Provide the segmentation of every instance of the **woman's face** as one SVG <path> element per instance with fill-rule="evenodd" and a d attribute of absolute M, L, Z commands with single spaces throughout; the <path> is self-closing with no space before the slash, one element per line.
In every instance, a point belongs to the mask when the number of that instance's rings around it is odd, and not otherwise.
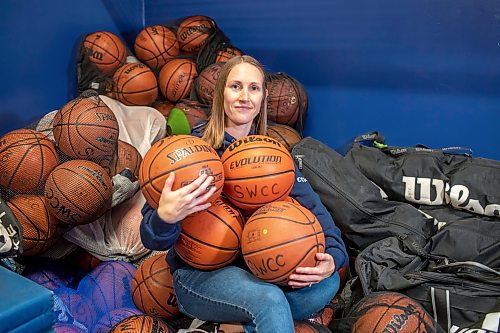
<path fill-rule="evenodd" d="M 224 92 L 224 108 L 226 119 L 226 127 L 230 127 L 246 125 L 250 125 L 259 112 L 264 95 L 263 85 L 264 77 L 261 71 L 256 67 L 247 63 L 241 63 L 233 67 L 228 76 Z"/>

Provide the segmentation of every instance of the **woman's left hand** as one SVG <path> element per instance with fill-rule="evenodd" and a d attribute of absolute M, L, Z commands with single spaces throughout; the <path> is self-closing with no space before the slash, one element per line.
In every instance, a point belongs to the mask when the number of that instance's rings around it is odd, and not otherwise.
<path fill-rule="evenodd" d="M 317 264 L 313 267 L 298 267 L 293 274 L 289 276 L 289 280 L 288 285 L 294 288 L 301 288 L 310 286 L 313 284 L 318 283 L 324 279 L 330 277 L 334 273 L 335 269 L 335 264 L 333 258 L 330 254 L 326 253 L 317 253 L 316 256 Z"/>

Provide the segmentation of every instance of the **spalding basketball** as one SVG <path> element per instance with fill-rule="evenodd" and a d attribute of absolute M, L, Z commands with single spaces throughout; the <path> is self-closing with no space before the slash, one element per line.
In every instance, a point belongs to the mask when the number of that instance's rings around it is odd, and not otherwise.
<path fill-rule="evenodd" d="M 159 318 L 153 316 L 147 315 L 134 315 L 123 320 L 114 326 L 112 330 L 109 331 L 109 333 L 173 333 L 176 331 L 166 323 Z"/>
<path fill-rule="evenodd" d="M 140 31 L 135 40 L 134 47 L 135 54 L 137 58 L 152 68 L 158 71 L 162 68 L 165 63 L 179 55 L 180 49 L 176 34 L 166 26 L 158 25 L 152 25 L 154 26 L 149 26 Z"/>
<path fill-rule="evenodd" d="M 114 95 L 116 99 L 126 105 L 133 106 L 149 106 L 155 101 L 158 95 L 158 85 L 156 76 L 150 68 L 141 63 L 128 63 L 118 68 L 113 77 L 113 81 L 115 82 Z"/>
<path fill-rule="evenodd" d="M 437 331 L 436 324 L 432 318 L 424 308 L 415 300 L 405 295 L 395 292 L 381 292 L 372 294 L 359 301 L 351 311 L 349 318 L 353 318 L 354 322 L 351 329 L 351 333 L 380 333 L 384 332 L 413 333 L 428 333 Z"/>
<path fill-rule="evenodd" d="M 53 240 L 55 236 L 58 222 L 56 218 L 49 212 L 44 196 L 38 195 L 19 194 L 10 199 L 7 204 L 16 218 L 22 226 L 23 240 L 22 238 L 23 255 L 32 256 L 40 254 L 46 251 L 53 244 Z"/>
<path fill-rule="evenodd" d="M 210 270 L 222 267 L 227 265 L 236 259 L 240 252 L 240 247 L 241 235 L 243 227 L 243 219 L 239 211 L 221 198 L 213 202 L 212 206 L 205 210 L 189 216 L 184 219 L 181 223 L 181 232 L 174 246 L 176 252 L 182 260 L 194 267 L 204 270 Z"/>
<path fill-rule="evenodd" d="M 45 185 L 45 197 L 48 203 L 49 211 L 60 220 L 71 225 L 78 225 L 92 222 L 101 216 L 111 207 L 112 189 L 112 184 L 111 179 L 107 172 L 97 164 L 93 162 L 84 160 L 71 160 L 57 166 L 49 175 Z"/>
<path fill-rule="evenodd" d="M 84 51 L 90 61 L 95 64 L 98 69 L 103 73 L 107 75 L 111 74 L 119 67 L 124 64 L 127 56 L 126 46 L 118 36 L 108 31 L 99 31 L 87 35 L 83 42 Z"/>
<path fill-rule="evenodd" d="M 191 16 L 184 19 L 180 24 L 177 30 L 177 37 L 182 51 L 186 53 L 197 53 L 205 43 L 208 38 L 215 30 L 215 22 L 210 18 L 206 16 Z"/>
<path fill-rule="evenodd" d="M 54 117 L 53 126 L 54 139 L 59 149 L 70 158 L 75 159 L 83 159 L 95 162 L 106 170 L 110 175 L 114 170 L 115 156 L 119 132 L 119 127 L 117 119 L 111 109 L 97 96 L 79 97 L 69 102 L 60 109 Z"/>
<path fill-rule="evenodd" d="M 267 109 L 268 119 L 273 122 L 292 126 L 294 126 L 298 119 L 300 111 L 300 98 L 298 89 L 293 80 L 289 77 L 285 75 L 275 75 L 272 79 L 268 80 L 267 90 L 268 88 Z"/>
<path fill-rule="evenodd" d="M 196 79 L 194 83 L 195 90 L 199 101 L 205 104 L 212 104 L 214 96 L 215 85 L 219 77 L 220 73 L 223 63 L 219 62 L 210 65 L 205 68 L 202 71 Z"/>
<path fill-rule="evenodd" d="M 281 143 L 290 151 L 293 147 L 296 144 L 302 139 L 301 135 L 293 128 L 289 126 L 280 124 L 275 124 L 267 128 L 267 135 L 275 139 Z"/>
<path fill-rule="evenodd" d="M 174 191 L 191 183 L 203 174 L 212 175 L 214 179 L 211 185 L 216 187 L 217 190 L 209 201 L 217 199 L 221 193 L 224 182 L 224 175 L 222 163 L 216 151 L 208 143 L 201 139 L 190 135 L 178 135 L 162 139 L 153 144 L 144 157 L 139 170 L 139 182 L 141 190 L 149 204 L 156 209 L 166 180 L 171 172 L 175 172 L 175 179 L 172 189 Z"/>
<path fill-rule="evenodd" d="M 177 103 L 180 100 L 189 96 L 190 90 L 193 83 L 198 74 L 196 69 L 196 65 L 194 61 L 189 59 L 182 59 L 174 59 L 166 63 L 162 68 L 159 74 L 158 80 L 158 84 L 161 92 L 166 99 L 173 103 Z"/>
<path fill-rule="evenodd" d="M 180 312 L 178 308 L 177 301 L 173 285 L 173 278 L 168 264 L 166 261 L 166 254 L 160 254 L 148 258 L 139 265 L 131 282 L 131 289 L 133 301 L 137 308 L 147 314 L 157 316 L 166 319 L 170 319 L 178 315 Z"/>
<path fill-rule="evenodd" d="M 260 135 L 250 135 L 234 142 L 226 149 L 221 157 L 224 168 L 225 181 L 223 190 L 227 198 L 235 205 L 244 210 L 254 210 L 268 203 L 282 199 L 289 194 L 293 186 L 295 178 L 295 167 L 292 157 L 286 148 L 278 141 L 269 137 Z"/>
<path fill-rule="evenodd" d="M 139 166 L 142 161 L 142 157 L 137 149 L 132 145 L 122 140 L 118 140 L 117 154 L 115 170 L 114 174 L 117 174 L 121 172 L 125 169 L 128 169 L 137 177 L 139 173 Z"/>
<path fill-rule="evenodd" d="M 283 201 L 276 201 L 259 208 L 246 222 L 243 230 L 242 241 L 242 251 L 245 262 L 253 274 L 263 280 L 280 285 L 287 285 L 289 275 L 294 274 L 296 267 L 314 267 L 316 263 L 315 254 L 325 250 L 325 239 L 321 225 L 314 215 L 307 209 L 302 206 Z"/>
<path fill-rule="evenodd" d="M 32 194 L 37 192 L 42 193 L 45 182 L 49 174 L 59 163 L 59 158 L 55 146 L 52 141 L 43 134 L 37 131 L 29 129 L 19 129 L 9 132 L 0 138 L 0 185 L 17 193 L 25 193 Z"/>

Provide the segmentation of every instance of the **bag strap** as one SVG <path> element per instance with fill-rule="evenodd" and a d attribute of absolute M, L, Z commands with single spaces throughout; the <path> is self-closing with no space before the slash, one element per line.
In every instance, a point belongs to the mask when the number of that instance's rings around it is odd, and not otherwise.
<path fill-rule="evenodd" d="M 433 313 L 434 320 L 449 333 L 451 328 L 451 318 L 450 307 L 449 290 L 439 288 L 431 287 L 431 298 Z"/>
<path fill-rule="evenodd" d="M 404 147 L 386 146 L 380 149 L 383 152 L 394 157 L 397 157 L 408 153 L 423 152 L 438 152 L 450 155 L 461 155 L 469 157 L 472 157 L 473 152 L 471 148 L 463 147 L 448 147 L 435 149 L 433 148 L 429 148 L 426 146 L 419 144 L 414 147 Z"/>

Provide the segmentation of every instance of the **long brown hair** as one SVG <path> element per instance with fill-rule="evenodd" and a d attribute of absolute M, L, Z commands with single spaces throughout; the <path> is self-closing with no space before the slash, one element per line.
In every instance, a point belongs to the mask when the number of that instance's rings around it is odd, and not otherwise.
<path fill-rule="evenodd" d="M 236 65 L 243 63 L 247 63 L 252 65 L 259 69 L 262 72 L 264 80 L 263 85 L 263 98 L 259 113 L 253 121 L 254 134 L 266 135 L 267 125 L 267 103 L 266 80 L 265 72 L 262 65 L 253 57 L 246 55 L 231 58 L 222 66 L 219 77 L 215 85 L 213 102 L 211 110 L 211 114 L 205 128 L 202 138 L 206 141 L 213 147 L 217 149 L 221 147 L 224 139 L 225 125 L 224 96 L 224 91 L 229 74 Z"/>

